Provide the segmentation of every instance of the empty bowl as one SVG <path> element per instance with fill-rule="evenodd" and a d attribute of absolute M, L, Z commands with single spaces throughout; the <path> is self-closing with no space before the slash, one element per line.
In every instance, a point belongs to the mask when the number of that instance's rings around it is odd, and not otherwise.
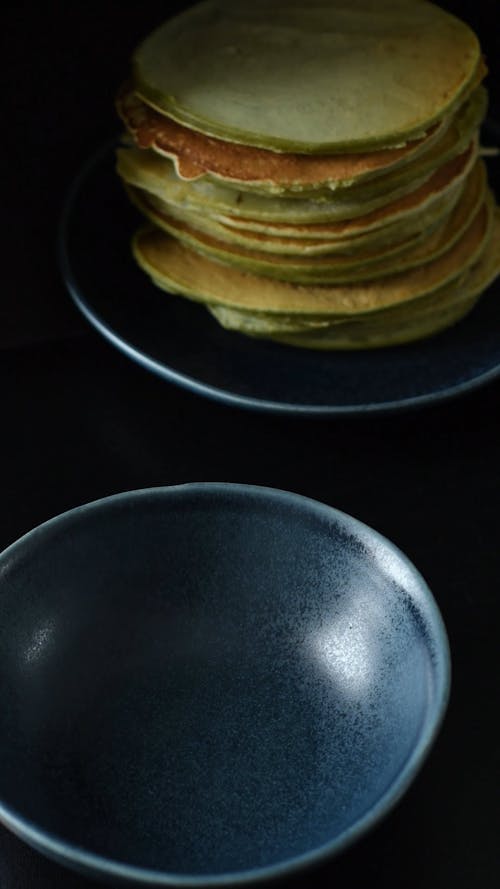
<path fill-rule="evenodd" d="M 0 818 L 5 825 L 44 854 L 98 879 L 135 886 L 211 886 L 240 884 L 290 874 L 337 852 L 372 826 L 394 805 L 413 779 L 434 738 L 446 706 L 449 684 L 449 655 L 445 631 L 435 602 L 420 574 L 390 542 L 351 517 L 302 496 L 266 488 L 212 483 L 142 490 L 116 495 L 69 511 L 30 532 L 0 555 Z"/>

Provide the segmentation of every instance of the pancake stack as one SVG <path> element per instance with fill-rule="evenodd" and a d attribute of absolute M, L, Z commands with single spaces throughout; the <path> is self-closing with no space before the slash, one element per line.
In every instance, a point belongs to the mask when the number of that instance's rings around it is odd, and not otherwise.
<path fill-rule="evenodd" d="M 134 236 L 133 251 L 138 263 L 161 289 L 201 302 L 228 329 L 308 348 L 349 349 L 391 345 L 429 336 L 463 318 L 500 270 L 500 216 L 490 191 L 479 147 L 479 127 L 486 113 L 485 66 L 477 38 L 467 25 L 425 0 L 300 0 L 206 1 L 163 24 L 140 45 L 134 55 L 131 80 L 120 91 L 116 104 L 128 137 L 117 153 L 117 169 L 131 199 L 149 222 Z"/>

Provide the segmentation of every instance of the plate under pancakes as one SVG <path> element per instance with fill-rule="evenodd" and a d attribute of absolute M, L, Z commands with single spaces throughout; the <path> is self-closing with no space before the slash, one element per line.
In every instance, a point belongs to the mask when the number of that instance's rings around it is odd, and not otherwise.
<path fill-rule="evenodd" d="M 117 151 L 117 168 L 131 199 L 154 226 L 137 234 L 132 248 L 137 261 L 159 287 L 205 304 L 224 327 L 254 336 L 275 338 L 297 346 L 326 349 L 382 346 L 430 335 L 464 316 L 499 269 L 498 218 L 478 150 L 478 131 L 487 107 L 486 91 L 480 83 L 486 71 L 475 37 L 467 26 L 428 3 L 411 0 L 386 0 L 376 6 L 368 0 L 354 4 L 317 1 L 309 8 L 295 2 L 243 4 L 203 3 L 162 27 L 143 43 L 135 55 L 134 80 L 119 94 L 118 107 L 132 141 Z M 207 58 L 200 35 L 217 47 L 222 37 L 241 54 L 238 77 L 224 85 L 216 82 L 221 73 L 217 61 L 196 87 L 191 80 L 191 61 L 176 75 L 171 70 L 179 45 L 191 46 L 200 64 Z M 294 137 L 281 111 L 288 106 L 291 69 L 282 50 L 294 33 L 297 41 L 295 61 L 316 50 L 312 77 L 293 101 L 303 109 Z M 248 94 L 259 96 L 263 77 L 271 93 L 283 85 L 273 121 L 263 105 L 256 115 L 248 110 Z M 435 78 L 433 95 L 426 72 L 418 86 L 407 59 L 428 62 Z M 378 92 L 379 121 L 366 105 L 375 98 L 366 80 L 368 71 Z M 313 80 L 325 117 L 321 125 L 309 94 Z M 334 141 L 326 142 L 324 124 L 334 104 L 339 114 L 329 131 Z M 246 125 L 253 129 L 243 137 L 236 99 L 247 109 Z M 260 62 L 259 84 L 247 80 L 257 58 Z M 345 110 L 357 95 L 357 116 Z M 309 126 L 310 142 L 304 142 L 304 125 Z M 368 92 L 361 100 L 359 88 L 363 81 Z M 160 90 L 171 77 L 171 91 Z M 435 57 L 438 45 L 446 54 Z"/>

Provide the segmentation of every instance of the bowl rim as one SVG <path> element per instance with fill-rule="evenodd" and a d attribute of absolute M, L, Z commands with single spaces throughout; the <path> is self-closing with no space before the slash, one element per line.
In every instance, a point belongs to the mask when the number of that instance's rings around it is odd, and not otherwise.
<path fill-rule="evenodd" d="M 228 482 L 188 482 L 180 484 L 148 487 L 124 491 L 99 498 L 69 509 L 35 526 L 0 552 L 0 593 L 6 562 L 46 532 L 120 502 L 144 500 L 151 498 L 160 500 L 191 494 L 207 497 L 215 495 L 253 495 L 263 500 L 296 507 L 313 513 L 350 533 L 364 544 L 389 554 L 400 569 L 404 582 L 411 583 L 411 594 L 425 614 L 425 623 L 434 643 L 433 671 L 434 689 L 411 753 L 400 768 L 399 772 L 374 804 L 348 828 L 326 843 L 320 846 L 276 863 L 238 871 L 214 874 L 188 874 L 160 870 L 124 863 L 90 851 L 39 827 L 0 799 L 0 823 L 14 834 L 46 856 L 92 877 L 118 881 L 123 884 L 151 887 L 222 887 L 253 884 L 291 875 L 324 862 L 349 846 L 371 829 L 393 809 L 405 793 L 421 768 L 440 730 L 449 701 L 451 681 L 451 655 L 446 629 L 436 601 L 424 578 L 406 555 L 386 537 L 363 522 L 334 507 L 304 495 L 268 486 Z"/>

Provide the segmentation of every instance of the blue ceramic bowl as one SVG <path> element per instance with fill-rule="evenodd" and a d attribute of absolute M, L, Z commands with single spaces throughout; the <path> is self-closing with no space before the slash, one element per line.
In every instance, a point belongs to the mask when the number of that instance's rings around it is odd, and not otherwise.
<path fill-rule="evenodd" d="M 442 621 L 427 585 L 406 558 L 387 540 L 348 516 L 300 496 L 270 489 L 224 484 L 197 484 L 124 493 L 72 510 L 30 532 L 0 555 L 0 817 L 5 825 L 48 856 L 97 878 L 143 887 L 236 885 L 289 873 L 334 853 L 369 829 L 402 795 L 426 756 L 445 710 L 449 686 L 449 653 Z"/>

